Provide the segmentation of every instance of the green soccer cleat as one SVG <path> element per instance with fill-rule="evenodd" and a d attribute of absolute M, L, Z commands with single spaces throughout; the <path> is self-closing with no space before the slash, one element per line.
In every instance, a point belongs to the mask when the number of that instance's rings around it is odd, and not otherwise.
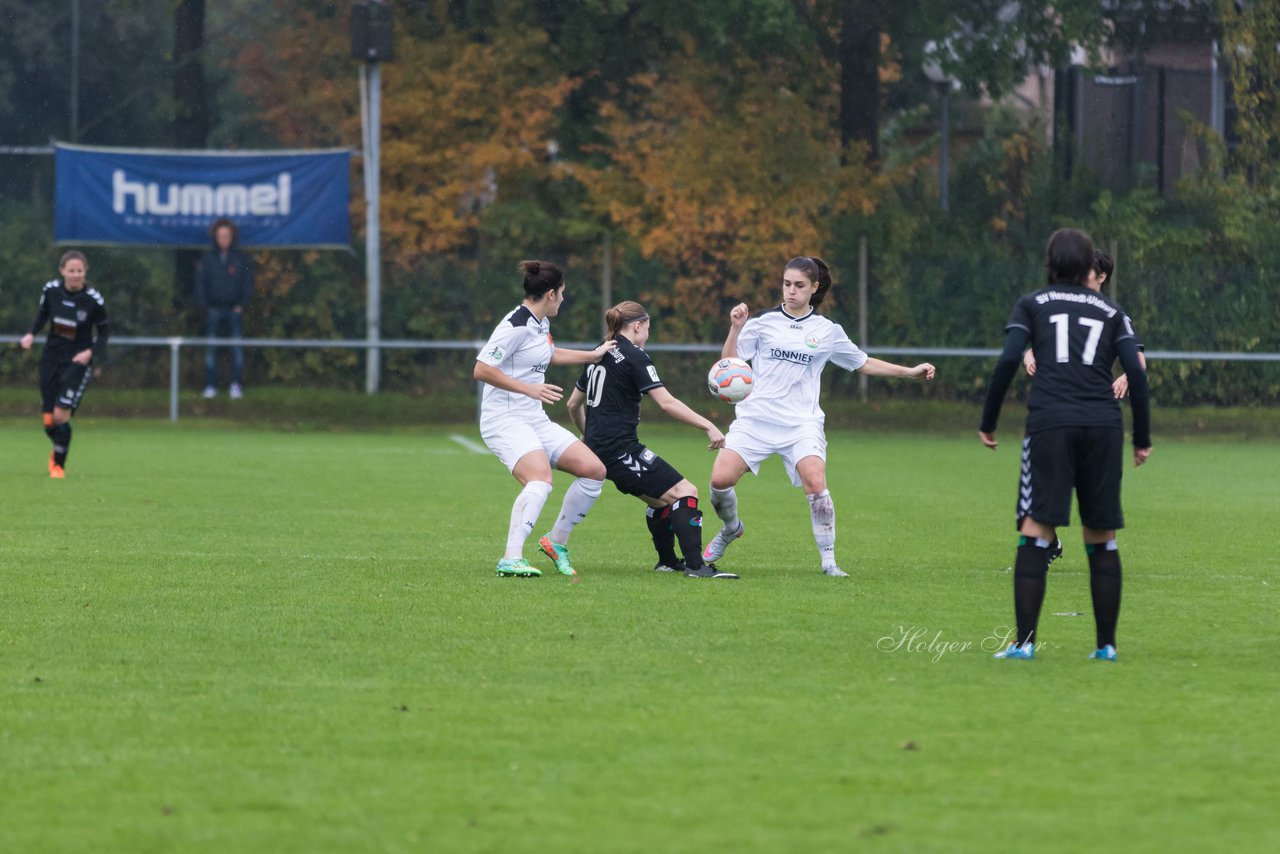
<path fill-rule="evenodd" d="M 524 557 L 512 559 L 503 559 L 498 562 L 496 572 L 498 576 L 507 577 L 540 577 L 542 572 L 529 564 Z"/>
<path fill-rule="evenodd" d="M 541 537 L 538 542 L 540 550 L 554 562 L 557 571 L 562 575 L 573 576 L 578 575 L 570 562 L 568 546 L 555 543 L 550 539 L 549 534 Z"/>

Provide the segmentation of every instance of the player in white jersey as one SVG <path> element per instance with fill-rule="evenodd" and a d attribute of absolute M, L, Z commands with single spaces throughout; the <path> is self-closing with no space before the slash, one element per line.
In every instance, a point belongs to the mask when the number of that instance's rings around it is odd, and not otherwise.
<path fill-rule="evenodd" d="M 750 318 L 747 304 L 735 305 L 730 314 L 731 327 L 722 350 L 722 358 L 739 357 L 751 362 L 754 374 L 751 396 L 736 406 L 736 415 L 714 464 L 711 480 L 711 503 L 724 525 L 703 552 L 708 563 L 720 560 L 729 544 L 744 534 L 734 486 L 748 470 L 757 474 L 761 463 L 774 453 L 781 457 L 793 485 L 803 486 L 809 502 L 813 533 L 821 558 L 822 573 L 830 576 L 847 577 L 834 560 L 835 512 L 826 482 L 826 443 L 823 414 L 819 402 L 821 372 L 828 361 L 849 370 L 879 376 L 932 379 L 936 368 L 927 362 L 909 368 L 869 357 L 850 340 L 841 326 L 815 312 L 832 284 L 827 265 L 817 257 L 800 256 L 789 261 L 783 273 L 781 305 Z"/>
<path fill-rule="evenodd" d="M 481 402 L 480 429 L 483 440 L 523 487 L 513 505 L 504 555 L 497 565 L 498 576 L 534 577 L 542 574 L 523 557 L 523 548 L 552 489 L 552 467 L 577 476 L 567 491 L 554 529 L 539 539 L 539 546 L 563 575 L 575 575 L 566 546 L 571 530 L 585 516 L 600 494 L 606 473 L 604 464 L 572 433 L 549 419 L 542 405 L 561 400 L 563 389 L 544 380 L 549 365 L 571 365 L 595 362 L 617 345 L 611 340 L 590 351 L 555 348 L 548 318 L 555 317 L 564 301 L 564 275 L 556 265 L 542 261 L 522 261 L 518 269 L 523 274 L 525 297 L 523 303 L 503 318 L 477 356 L 474 378 L 485 383 Z"/>

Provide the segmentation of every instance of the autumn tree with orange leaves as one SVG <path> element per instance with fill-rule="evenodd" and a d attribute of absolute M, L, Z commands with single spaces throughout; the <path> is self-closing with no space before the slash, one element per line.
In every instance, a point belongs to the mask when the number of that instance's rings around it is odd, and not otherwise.
<path fill-rule="evenodd" d="M 673 273 L 673 287 L 660 283 L 641 297 L 661 309 L 673 309 L 667 321 L 671 336 L 702 337 L 717 329 L 730 304 L 743 300 L 758 308 L 777 300 L 781 266 L 794 254 L 822 254 L 830 243 L 833 219 L 845 211 L 869 212 L 889 178 L 867 167 L 863 157 L 845 158 L 831 114 L 838 107 L 832 86 L 816 93 L 798 93 L 791 88 L 794 70 L 742 59 L 734 66 L 705 62 L 689 51 L 663 73 L 648 75 L 637 81 L 643 97 L 630 113 L 611 103 L 603 108 L 606 165 L 577 172 L 610 225 L 631 238 L 640 254 L 661 260 Z"/>

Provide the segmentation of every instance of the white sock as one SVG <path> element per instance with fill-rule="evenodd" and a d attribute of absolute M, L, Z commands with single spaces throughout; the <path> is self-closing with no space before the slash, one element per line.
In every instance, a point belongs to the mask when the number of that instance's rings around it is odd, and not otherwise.
<path fill-rule="evenodd" d="M 828 489 L 818 494 L 807 496 L 810 506 L 811 520 L 814 538 L 818 548 L 824 569 L 837 566 L 834 556 L 835 534 L 835 515 L 834 506 Z"/>
<path fill-rule="evenodd" d="M 505 554 L 504 559 L 522 558 L 524 543 L 534 529 L 538 517 L 552 491 L 552 484 L 540 481 L 529 481 L 517 497 L 512 508 Z"/>
<path fill-rule="evenodd" d="M 711 487 L 711 502 L 718 518 L 722 520 L 727 531 L 736 532 L 741 524 L 738 518 L 738 505 L 735 488 L 731 486 L 722 490 Z"/>
<path fill-rule="evenodd" d="M 551 533 L 552 542 L 565 546 L 574 527 L 583 520 L 601 494 L 604 481 L 578 477 L 570 486 L 565 495 L 559 516 Z"/>

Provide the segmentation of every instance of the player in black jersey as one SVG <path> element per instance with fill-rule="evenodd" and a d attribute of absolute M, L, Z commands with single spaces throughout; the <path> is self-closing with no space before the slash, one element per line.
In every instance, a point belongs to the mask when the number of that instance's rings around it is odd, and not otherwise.
<path fill-rule="evenodd" d="M 650 318 L 643 305 L 626 300 L 605 313 L 609 336 L 618 346 L 595 363 L 585 367 L 567 404 L 570 413 L 583 435 L 583 442 L 604 462 L 609 480 L 623 493 L 633 495 L 648 504 L 646 521 L 659 557 L 655 570 L 681 572 L 691 577 L 738 578 L 702 562 L 701 517 L 696 488 L 667 462 L 639 442 L 637 433 L 642 395 L 647 394 L 671 417 L 707 432 L 710 450 L 723 447 L 725 437 L 718 428 L 672 395 L 663 384 L 649 356 L 642 350 L 650 335 Z M 679 540 L 684 562 L 675 557 L 675 540 Z"/>
<path fill-rule="evenodd" d="M 1114 261 L 1108 252 L 1095 248 L 1092 270 L 1086 285 L 1107 294 L 1107 286 L 1115 270 Z M 1112 394 L 1118 400 L 1128 395 L 1128 376 L 1122 373 L 1112 381 Z M 1023 362 L 1028 377 L 1034 377 L 1036 370 L 1036 362 L 1034 350 L 1029 347 L 1023 355 Z M 1056 539 L 1050 550 L 1049 561 L 1050 565 L 1064 553 L 1061 541 Z M 1146 371 L 1147 365 L 1144 353 L 1144 344 L 1134 331 L 1134 336 L 1142 368 Z M 1133 331 L 1131 319 L 1126 316 L 1130 330 Z"/>
<path fill-rule="evenodd" d="M 1096 287 L 1105 295 L 1109 296 L 1107 288 L 1115 269 L 1114 261 L 1110 254 L 1103 250 L 1095 249 L 1094 258 L 1091 276 L 1096 279 Z M 1126 374 L 1122 373 L 1113 380 L 1112 387 L 1113 395 L 1117 400 L 1126 397 L 1128 393 L 1128 379 Z M 1034 350 L 1028 348 L 1024 354 L 1023 361 L 1028 376 L 1034 377 L 1036 370 Z M 1135 338 L 1141 364 L 1143 369 L 1148 368 L 1144 352 L 1144 345 L 1135 331 Z M 1095 287 L 1095 283 L 1087 282 L 1088 287 Z M 1130 317 L 1130 325 L 1132 328 L 1132 321 Z"/>
<path fill-rule="evenodd" d="M 63 277 L 44 284 L 38 312 L 29 332 L 21 340 L 22 349 L 31 349 L 35 336 L 48 321 L 50 328 L 40 361 L 40 382 L 44 428 L 53 445 L 48 465 L 50 477 L 60 479 L 65 477 L 64 467 L 72 435 L 71 417 L 79 406 L 91 376 L 91 362 L 104 352 L 108 338 L 108 323 L 103 298 L 95 288 L 86 287 L 87 261 L 79 251 L 68 251 L 62 257 L 58 266 Z"/>
<path fill-rule="evenodd" d="M 1097 646 L 1092 658 L 1114 661 L 1121 586 L 1121 565 L 1115 537 L 1124 522 L 1119 496 L 1123 463 L 1123 418 L 1111 386 L 1111 364 L 1118 357 L 1128 378 L 1133 419 L 1134 465 L 1144 464 L 1151 452 L 1148 387 L 1130 322 L 1120 307 L 1100 293 L 1096 277 L 1090 277 L 1095 252 L 1087 235 L 1071 228 L 1053 233 L 1045 249 L 1049 286 L 1019 299 L 1007 324 L 1005 346 L 993 372 L 979 430 L 980 440 L 993 451 L 997 446 L 995 431 L 1001 405 L 1028 341 L 1033 349 L 1038 367 L 1029 397 L 1017 514 L 1020 537 L 1014 570 L 1014 597 L 1017 637 L 997 658 L 1033 659 L 1038 619 L 1044 595 L 1046 574 L 1057 527 L 1069 524 L 1072 491 L 1076 494 L 1090 568 Z"/>

